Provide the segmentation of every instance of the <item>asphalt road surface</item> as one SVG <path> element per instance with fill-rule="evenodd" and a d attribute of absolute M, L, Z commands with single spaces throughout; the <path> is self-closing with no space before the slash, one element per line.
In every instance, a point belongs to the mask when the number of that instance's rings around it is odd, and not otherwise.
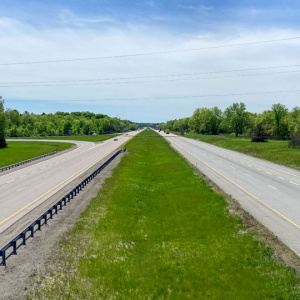
<path fill-rule="evenodd" d="M 2 232 L 15 222 L 21 218 L 41 203 L 47 200 L 59 190 L 75 179 L 79 177 L 95 164 L 102 159 L 119 148 L 138 132 L 131 132 L 126 135 L 118 136 L 118 140 L 111 139 L 100 143 L 96 143 L 79 141 L 54 141 L 57 142 L 64 142 L 73 143 L 77 145 L 76 149 L 50 158 L 32 165 L 0 174 L 0 233 Z"/>
<path fill-rule="evenodd" d="M 243 209 L 247 211 L 272 232 L 300 257 L 300 172 L 295 170 L 242 154 L 188 138 L 160 132 L 171 144 L 175 149 L 213 181 L 223 190 L 230 195 L 240 203 Z"/>

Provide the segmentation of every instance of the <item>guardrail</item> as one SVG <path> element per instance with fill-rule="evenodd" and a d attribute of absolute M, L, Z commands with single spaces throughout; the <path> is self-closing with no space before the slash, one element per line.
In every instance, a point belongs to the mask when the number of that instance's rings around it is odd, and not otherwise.
<path fill-rule="evenodd" d="M 79 184 L 70 192 L 62 198 L 55 204 L 18 235 L 5 246 L 0 250 L 0 266 L 6 266 L 6 260 L 11 256 L 17 254 L 17 249 L 19 249 L 22 245 L 26 245 L 26 241 L 31 237 L 34 237 L 34 233 L 39 230 L 40 230 L 43 225 L 47 224 L 48 220 L 52 219 L 54 214 L 57 214 L 59 210 L 63 210 L 63 206 L 66 206 L 68 201 L 69 202 L 92 180 L 116 157 L 122 152 L 126 152 L 126 148 L 117 152 L 111 157 L 103 164 L 90 175 L 86 178 Z M 6 254 L 9 249 L 10 253 Z"/>
<path fill-rule="evenodd" d="M 54 151 L 50 153 L 46 154 L 26 160 L 10 165 L 0 168 L 0 172 L 2 172 L 13 168 L 30 162 L 46 157 L 54 154 L 57 153 L 57 150 Z"/>

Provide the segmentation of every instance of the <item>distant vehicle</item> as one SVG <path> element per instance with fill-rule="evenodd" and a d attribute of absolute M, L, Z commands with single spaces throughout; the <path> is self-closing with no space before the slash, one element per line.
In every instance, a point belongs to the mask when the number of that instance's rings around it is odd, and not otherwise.
<path fill-rule="evenodd" d="M 118 141 L 118 139 L 116 138 L 114 138 L 114 141 Z"/>
<path fill-rule="evenodd" d="M 166 134 L 169 134 L 170 132 L 169 128 L 168 130 L 167 128 L 165 131 Z"/>

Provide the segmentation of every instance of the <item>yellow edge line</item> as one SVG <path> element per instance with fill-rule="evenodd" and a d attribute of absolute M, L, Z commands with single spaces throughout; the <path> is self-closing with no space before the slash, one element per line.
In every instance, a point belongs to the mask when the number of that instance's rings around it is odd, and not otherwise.
<path fill-rule="evenodd" d="M 225 179 L 243 191 L 262 204 L 267 207 L 274 212 L 280 216 L 284 219 L 289 222 L 295 226 L 300 229 L 300 226 L 282 214 L 260 199 L 254 195 L 249 192 L 245 189 L 230 179 L 215 169 L 196 157 L 188 151 L 183 148 L 177 144 L 173 143 L 178 147 L 182 149 L 182 150 L 186 152 L 197 160 L 199 161 L 207 167 L 212 170 Z"/>
<path fill-rule="evenodd" d="M 81 172 L 85 169 L 87 170 L 90 166 L 95 164 L 98 161 L 102 159 L 108 154 L 112 152 L 113 151 L 108 151 L 110 152 L 106 152 L 102 157 L 97 159 L 91 163 L 75 173 L 68 178 L 63 181 L 48 191 L 31 202 L 29 203 L 25 206 L 2 221 L 0 222 L 0 226 L 1 225 L 19 213 L 34 203 L 39 200 L 43 197 L 48 194 L 52 191 L 57 188 L 76 175 Z"/>

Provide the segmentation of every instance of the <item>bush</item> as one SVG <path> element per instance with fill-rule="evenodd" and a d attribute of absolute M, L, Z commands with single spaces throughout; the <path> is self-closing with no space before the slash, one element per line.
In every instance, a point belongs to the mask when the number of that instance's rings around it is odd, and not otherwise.
<path fill-rule="evenodd" d="M 260 136 L 256 135 L 257 136 L 252 136 L 251 138 L 251 142 L 266 142 L 267 140 L 268 139 L 264 136 Z"/>
<path fill-rule="evenodd" d="M 295 133 L 297 134 L 292 135 L 289 142 L 289 147 L 291 148 L 295 148 L 300 149 L 300 133 Z"/>
<path fill-rule="evenodd" d="M 4 138 L 0 138 L 0 148 L 4 148 L 7 147 L 7 144 Z"/>
<path fill-rule="evenodd" d="M 265 127 L 264 127 L 262 122 L 258 122 L 258 123 L 254 125 L 253 130 L 252 128 L 250 135 L 251 133 L 251 142 L 266 142 L 267 140 L 267 136 L 266 132 Z"/>

